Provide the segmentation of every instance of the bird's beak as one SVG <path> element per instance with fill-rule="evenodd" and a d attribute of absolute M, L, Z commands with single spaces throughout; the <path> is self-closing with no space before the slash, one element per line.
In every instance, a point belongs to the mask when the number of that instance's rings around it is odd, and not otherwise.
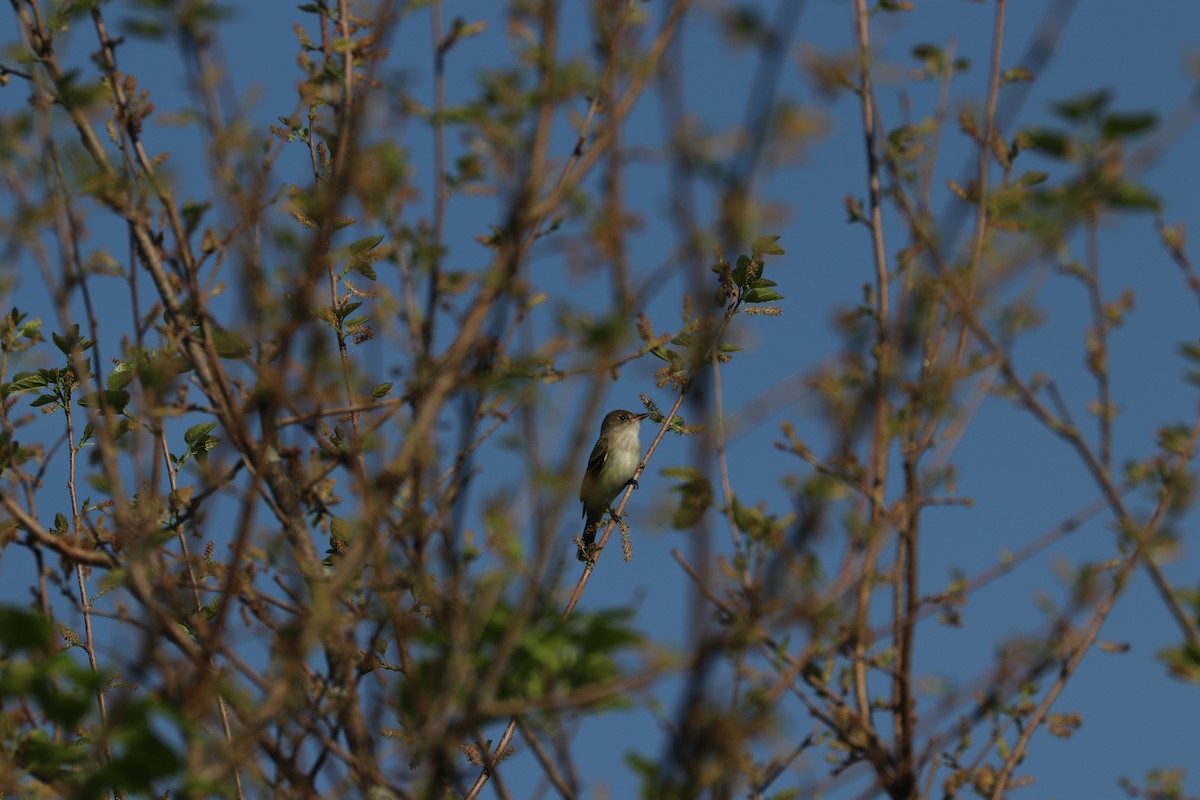
<path fill-rule="evenodd" d="M 639 414 L 634 415 L 634 418 L 640 420 L 646 419 L 650 416 L 649 412 L 645 413 Z"/>

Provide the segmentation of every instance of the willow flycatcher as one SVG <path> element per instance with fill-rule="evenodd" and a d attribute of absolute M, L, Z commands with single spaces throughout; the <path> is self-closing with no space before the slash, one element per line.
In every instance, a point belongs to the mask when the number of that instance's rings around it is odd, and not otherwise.
<path fill-rule="evenodd" d="M 580 490 L 580 498 L 586 522 L 582 537 L 583 546 L 578 549 L 577 558 L 586 563 L 594 558 L 593 547 L 599 522 L 607 511 L 619 523 L 620 519 L 611 506 L 614 499 L 628 485 L 639 487 L 633 477 L 641 458 L 639 428 L 641 421 L 647 417 L 647 413 L 638 414 L 625 410 L 614 410 L 604 418 L 599 437 L 590 455 Z"/>

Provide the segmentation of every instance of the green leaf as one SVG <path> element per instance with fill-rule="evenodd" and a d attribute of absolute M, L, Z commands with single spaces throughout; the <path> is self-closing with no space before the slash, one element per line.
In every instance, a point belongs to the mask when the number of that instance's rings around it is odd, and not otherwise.
<path fill-rule="evenodd" d="M 163 38 L 166 34 L 166 27 L 158 22 L 136 18 L 124 18 L 121 23 L 122 30 L 129 35 L 153 40 Z"/>
<path fill-rule="evenodd" d="M 132 362 L 122 361 L 118 361 L 116 365 L 106 381 L 106 387 L 110 390 L 117 390 L 122 389 L 130 383 L 136 374 L 136 370 Z"/>
<path fill-rule="evenodd" d="M 1028 129 L 1018 134 L 1028 142 L 1031 148 L 1049 157 L 1060 159 L 1068 158 L 1072 150 L 1071 140 L 1065 133 L 1047 129 Z"/>
<path fill-rule="evenodd" d="M 45 394 L 39 396 L 30 403 L 31 407 L 41 407 L 57 402 L 57 396 L 50 394 Z"/>
<path fill-rule="evenodd" d="M 744 284 L 751 268 L 751 263 L 750 258 L 744 255 L 740 255 L 737 260 L 737 264 L 732 273 L 732 278 L 735 284 L 740 286 Z"/>
<path fill-rule="evenodd" d="M 1073 122 L 1082 122 L 1101 114 L 1111 101 L 1113 95 L 1109 90 L 1103 89 L 1098 91 L 1085 94 L 1069 100 L 1056 103 L 1052 106 L 1054 113 L 1063 118 Z"/>
<path fill-rule="evenodd" d="M 1177 455 L 1184 455 L 1189 448 L 1190 434 L 1189 428 L 1184 425 L 1170 425 L 1161 427 L 1158 431 L 1158 446 L 1165 451 Z"/>
<path fill-rule="evenodd" d="M 61 336 L 55 332 L 51 333 L 52 340 L 56 347 L 67 356 L 71 353 L 70 341 L 67 337 Z"/>
<path fill-rule="evenodd" d="M 0 643 L 5 651 L 34 650 L 41 650 L 51 643 L 53 636 L 53 630 L 51 624 L 43 615 L 20 608 L 9 606 L 0 606 Z M 0 670 L 7 671 L 11 663 L 0 668 Z"/>
<path fill-rule="evenodd" d="M 211 206 L 211 202 L 197 202 L 189 200 L 184 203 L 182 210 L 185 230 L 185 235 L 190 236 L 197 228 L 204 215 Z"/>
<path fill-rule="evenodd" d="M 250 355 L 251 349 L 247 341 L 237 333 L 222 328 L 214 327 L 212 331 L 213 341 L 219 356 L 226 359 L 241 359 Z"/>
<path fill-rule="evenodd" d="M 331 537 L 335 539 L 340 543 L 345 544 L 349 543 L 354 533 L 353 527 L 349 523 L 342 519 L 337 517 L 331 517 L 330 522 L 330 531 Z"/>
<path fill-rule="evenodd" d="M 1000 76 L 1000 81 L 1003 83 L 1024 82 L 1033 80 L 1035 76 L 1028 68 L 1022 66 L 1019 66 L 1003 71 Z"/>
<path fill-rule="evenodd" d="M 1187 642 L 1179 646 L 1159 651 L 1158 656 L 1167 666 L 1174 677 L 1194 683 L 1200 684 L 1200 648 Z"/>
<path fill-rule="evenodd" d="M 1031 187 L 1045 182 L 1048 178 L 1048 173 L 1040 171 L 1031 171 L 1025 173 L 1016 181 L 1016 185 L 1023 187 Z"/>
<path fill-rule="evenodd" d="M 915 59 L 925 62 L 931 71 L 937 71 L 944 58 L 943 50 L 939 47 L 931 43 L 921 43 L 914 46 L 911 50 L 911 54 Z"/>
<path fill-rule="evenodd" d="M 357 271 L 369 280 L 377 280 L 377 274 L 372 264 L 383 256 L 383 251 L 376 251 L 377 246 L 384 240 L 384 235 L 376 235 L 362 238 L 352 243 L 349 247 L 351 258 L 347 269 Z"/>
<path fill-rule="evenodd" d="M 680 357 L 677 353 L 663 346 L 657 346 L 649 350 L 651 354 L 669 363 L 678 361 Z"/>
<path fill-rule="evenodd" d="M 130 402 L 131 396 L 129 392 L 124 390 L 105 390 L 103 394 L 103 403 L 101 403 L 100 392 L 92 393 L 80 398 L 78 402 L 81 406 L 101 408 L 113 413 L 121 413 Z"/>
<path fill-rule="evenodd" d="M 217 426 L 216 422 L 198 424 L 191 427 L 184 433 L 184 441 L 189 447 L 203 441 Z"/>
<path fill-rule="evenodd" d="M 686 530 L 695 526 L 712 504 L 713 494 L 711 483 L 697 471 L 691 468 L 682 468 L 682 471 L 690 471 L 694 474 L 672 490 L 680 493 L 680 501 L 673 515 L 671 526 L 677 530 Z M 670 468 L 678 470 L 681 468 Z"/>
<path fill-rule="evenodd" d="M 1134 137 L 1152 130 L 1157 124 L 1157 115 L 1152 112 L 1129 114 L 1114 113 L 1106 116 L 1101 125 L 1101 133 L 1104 140 L 1109 141 Z"/>
<path fill-rule="evenodd" d="M 356 254 L 372 249 L 379 245 L 385 239 L 384 235 L 376 235 L 362 238 L 350 244 L 349 247 L 350 252 Z"/>
<path fill-rule="evenodd" d="M 344 320 L 354 311 L 361 307 L 362 303 L 360 300 L 355 302 L 349 302 L 342 305 L 337 308 L 335 313 L 339 319 Z"/>
<path fill-rule="evenodd" d="M 14 393 L 47 387 L 48 383 L 44 372 L 25 372 L 14 375 L 14 380 L 3 387 L 2 395 L 6 397 Z"/>
<path fill-rule="evenodd" d="M 781 255 L 785 253 L 781 248 L 774 244 L 780 237 L 776 235 L 759 237 L 752 244 L 751 250 L 754 257 L 757 258 L 767 254 L 772 255 Z"/>
<path fill-rule="evenodd" d="M 81 352 L 90 349 L 95 343 L 79 335 L 79 326 L 76 324 L 71 326 L 67 333 L 62 335 L 52 332 L 51 336 L 54 343 L 63 354 L 69 356 L 78 348 Z"/>
<path fill-rule="evenodd" d="M 766 288 L 756 288 L 746 292 L 743 298 L 744 302 L 751 303 L 762 303 L 773 302 L 784 299 L 784 296 L 772 289 Z"/>
<path fill-rule="evenodd" d="M 134 423 L 126 416 L 118 421 L 114 428 L 113 435 L 114 440 L 118 440 L 130 432 L 133 428 Z"/>
<path fill-rule="evenodd" d="M 371 390 L 370 397 L 373 400 L 377 400 L 387 396 L 392 391 L 393 383 L 389 382 L 375 385 Z"/>
<path fill-rule="evenodd" d="M 1127 210 L 1142 210 L 1157 211 L 1161 210 L 1161 202 L 1157 196 L 1148 190 L 1132 182 L 1123 181 L 1114 186 L 1108 197 L 1108 204 L 1112 207 Z"/>
<path fill-rule="evenodd" d="M 1200 342 L 1188 342 L 1180 345 L 1179 350 L 1182 356 L 1188 360 L 1196 363 L 1200 363 Z"/>

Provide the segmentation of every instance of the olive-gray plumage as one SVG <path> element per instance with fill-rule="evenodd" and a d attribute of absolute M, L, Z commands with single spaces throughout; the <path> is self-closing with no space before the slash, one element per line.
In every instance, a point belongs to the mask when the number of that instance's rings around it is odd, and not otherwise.
<path fill-rule="evenodd" d="M 585 546 L 578 551 L 577 556 L 581 561 L 587 561 L 590 554 L 584 550 L 594 543 L 596 531 L 605 512 L 614 514 L 610 504 L 627 485 L 637 485 L 632 479 L 641 458 L 639 425 L 649 415 L 618 409 L 607 414 L 601 426 L 600 435 L 591 453 L 581 484 L 580 499 L 586 523 L 582 538 Z"/>

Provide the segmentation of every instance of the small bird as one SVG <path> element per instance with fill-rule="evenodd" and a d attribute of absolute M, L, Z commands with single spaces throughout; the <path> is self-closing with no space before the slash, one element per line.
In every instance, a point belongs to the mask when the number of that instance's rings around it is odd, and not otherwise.
<path fill-rule="evenodd" d="M 618 409 L 607 414 L 603 421 L 599 437 L 590 455 L 580 488 L 580 499 L 586 523 L 582 538 L 584 544 L 577 551 L 577 559 L 586 563 L 593 558 L 592 548 L 600 521 L 607 511 L 619 524 L 620 520 L 611 506 L 614 499 L 628 485 L 639 487 L 633 477 L 641 458 L 639 427 L 642 420 L 650 415 Z"/>

